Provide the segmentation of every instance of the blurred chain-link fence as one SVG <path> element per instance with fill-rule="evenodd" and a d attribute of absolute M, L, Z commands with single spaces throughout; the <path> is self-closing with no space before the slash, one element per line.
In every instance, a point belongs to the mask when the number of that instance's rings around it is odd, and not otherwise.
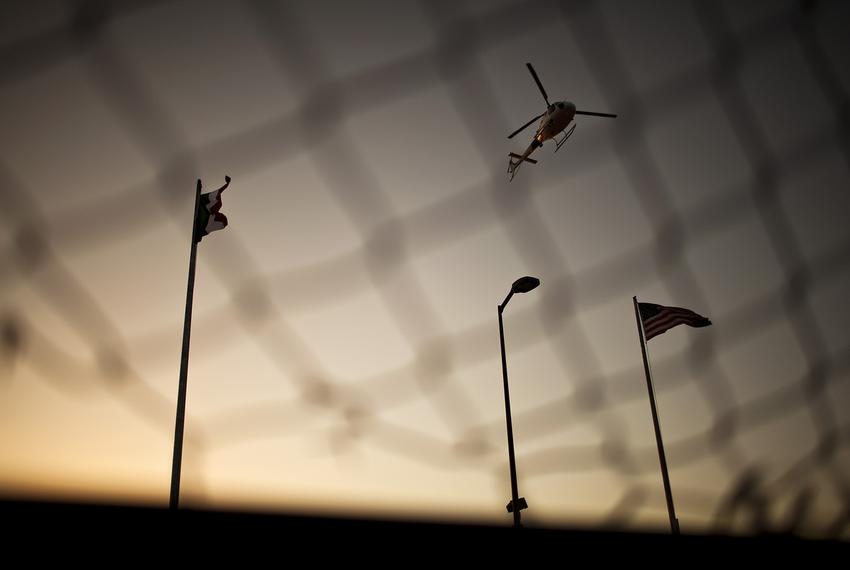
<path fill-rule="evenodd" d="M 38 98 L 39 78 L 73 62 L 68 99 L 90 93 L 153 174 L 127 183 L 119 174 L 102 184 L 110 190 L 76 201 L 27 177 L 14 148 L 51 146 L 8 128 L 0 171 L 3 241 L 2 373 L 12 379 L 22 368 L 66 398 L 111 398 L 167 437 L 173 425 L 182 306 L 171 303 L 173 318 L 163 330 L 134 331 L 78 267 L 81 259 L 163 231 L 180 258 L 188 253 L 190 201 L 199 174 L 211 190 L 227 172 L 235 181 L 223 200 L 232 225 L 201 244 L 199 285 L 216 291 L 196 298 L 190 382 L 186 486 L 203 495 L 207 458 L 219 449 L 281 434 L 310 437 L 330 457 L 368 447 L 449 475 L 462 470 L 484 473 L 508 497 L 495 308 L 511 282 L 477 256 L 469 241 L 494 239 L 480 251 L 497 258 L 504 243 L 545 285 L 507 313 L 511 354 L 546 352 L 561 386 L 531 406 L 514 401 L 521 490 L 555 478 L 564 487 L 576 473 L 603 473 L 609 500 L 589 519 L 599 524 L 640 524 L 642 511 L 663 512 L 663 500 L 631 310 L 631 297 L 694 308 L 716 324 L 687 336 L 687 344 L 651 348 L 667 449 L 679 517 L 686 532 L 690 516 L 716 531 L 792 531 L 827 537 L 850 537 L 847 387 L 850 371 L 848 280 L 848 81 L 844 31 L 849 11 L 843 2 L 751 3 L 680 2 L 643 7 L 649 26 L 625 3 L 560 2 L 422 3 L 408 7 L 427 46 L 356 54 L 337 51 L 327 34 L 345 34 L 330 5 L 318 17 L 305 5 L 252 0 L 224 9 L 239 16 L 271 77 L 285 87 L 261 113 L 233 112 L 222 127 L 187 123 L 206 93 L 216 96 L 206 70 L 169 64 L 169 30 L 180 28 L 191 45 L 220 3 L 96 1 L 53 4 L 37 19 L 10 5 L 0 57 L 3 115 L 16 125 L 9 96 Z M 232 209 L 271 168 L 306 168 L 346 227 L 348 249 L 269 267 L 275 236 L 249 232 L 253 222 Z M 564 44 L 544 46 L 559 65 L 537 66 L 551 96 L 562 70 L 577 62 L 588 81 L 577 107 L 620 114 L 612 124 L 583 123 L 565 149 L 523 169 L 510 185 L 504 173 L 510 143 L 502 138 L 539 106 L 536 90 L 521 65 L 499 65 L 501 54 L 545 33 L 564 38 Z M 461 183 L 445 183 L 427 197 L 399 197 L 382 171 L 405 171 L 394 154 L 375 160 L 367 144 L 412 145 L 406 113 L 418 114 L 416 96 L 438 88 L 453 130 L 434 136 L 471 161 Z M 392 343 L 405 358 L 367 372 L 342 374 L 327 362 L 334 357 L 303 322 L 368 294 L 393 327 Z M 241 384 L 254 374 L 248 354 L 260 355 L 286 389 L 215 409 L 199 409 L 199 362 L 240 350 Z M 479 269 L 499 279 L 475 321 L 453 322 L 435 295 L 435 281 L 450 284 Z M 670 28 L 698 36 L 698 55 L 685 57 L 661 43 L 644 67 L 633 43 Z M 646 221 L 646 231 L 613 243 L 587 243 L 552 222 L 553 211 L 589 241 L 622 230 L 615 219 L 591 219 L 596 213 L 616 211 Z M 163 33 L 157 66 L 135 58 L 132 41 L 137 29 Z M 441 427 L 433 431 L 395 411 L 426 405 Z M 709 460 L 725 474 L 713 488 L 688 482 Z M 410 168 L 410 183 L 426 169 L 455 171 L 441 159 L 420 156 Z M 162 84 L 192 82 L 198 73 L 196 98 L 179 101 Z M 620 334 L 633 352 L 612 364 L 605 345 Z M 447 250 L 462 261 L 450 272 L 425 268 Z M 221 57 L 231 44 L 208 37 L 195 50 Z M 692 405 L 696 428 L 682 435 L 676 409 Z M 157 292 L 123 288 L 125 303 L 143 305 Z M 781 463 L 751 451 L 779 438 Z M 565 189 L 586 182 L 617 190 L 586 195 Z M 485 406 L 473 378 L 482 369 L 491 377 Z M 614 334 L 604 320 L 620 310 L 628 330 Z M 760 282 L 741 297 L 726 285 L 736 279 Z M 35 156 L 32 171 L 71 170 Z M 512 378 L 536 367 L 509 356 Z M 749 243 L 768 266 L 746 268 Z M 222 91 L 254 88 L 221 76 Z M 185 282 L 178 272 L 163 274 L 177 292 Z M 703 275 L 708 262 L 717 266 L 713 281 Z M 98 136 L 82 126 L 73 139 Z M 707 140 L 719 125 L 724 143 Z M 633 408 L 639 429 L 624 419 Z M 519 95 L 503 94 L 515 81 Z M 337 319 L 358 318 L 340 309 Z"/>

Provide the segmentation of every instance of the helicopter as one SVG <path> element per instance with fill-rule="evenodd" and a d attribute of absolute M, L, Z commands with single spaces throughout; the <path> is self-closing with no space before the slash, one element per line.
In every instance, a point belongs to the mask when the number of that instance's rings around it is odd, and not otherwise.
<path fill-rule="evenodd" d="M 572 134 L 576 127 L 575 122 L 559 141 L 557 137 L 560 133 L 564 132 L 576 115 L 584 115 L 613 118 L 618 116 L 615 114 L 576 110 L 575 106 L 572 102 L 566 101 L 549 102 L 547 94 L 536 72 L 530 62 L 526 64 L 542 95 L 547 106 L 546 110 L 533 118 L 521 127 L 509 135 L 508 140 L 524 130 L 537 120 L 541 119 L 534 137 L 525 152 L 521 155 L 511 152 L 509 156 L 508 175 L 513 179 L 520 165 L 525 161 L 535 165 L 538 161 L 528 157 L 547 140 L 554 139 L 556 146 L 555 151 L 556 153 Z"/>

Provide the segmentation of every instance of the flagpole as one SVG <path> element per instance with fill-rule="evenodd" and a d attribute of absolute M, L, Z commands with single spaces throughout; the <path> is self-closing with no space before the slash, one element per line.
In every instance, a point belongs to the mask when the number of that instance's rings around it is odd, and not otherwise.
<path fill-rule="evenodd" d="M 186 300 L 178 395 L 174 443 L 170 498 L 169 509 L 177 510 L 179 503 L 180 479 L 181 469 L 187 386 L 191 323 L 197 248 L 197 241 L 196 237 L 198 208 L 202 185 L 198 178 L 194 206 L 194 215 L 193 220 Z"/>
<path fill-rule="evenodd" d="M 675 513 L 666 459 L 661 434 L 657 411 L 645 338 L 644 337 L 643 324 L 636 296 L 633 296 L 633 300 L 639 339 L 641 348 L 649 398 L 657 445 L 660 464 L 668 512 L 672 534 L 679 535 L 679 525 Z"/>

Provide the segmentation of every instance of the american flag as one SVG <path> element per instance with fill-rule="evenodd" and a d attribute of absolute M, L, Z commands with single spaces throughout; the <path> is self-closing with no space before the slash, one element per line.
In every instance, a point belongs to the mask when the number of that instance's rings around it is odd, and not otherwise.
<path fill-rule="evenodd" d="M 638 303 L 646 341 L 680 324 L 685 324 L 694 327 L 704 327 L 712 324 L 709 319 L 685 308 L 671 307 L 650 303 Z"/>

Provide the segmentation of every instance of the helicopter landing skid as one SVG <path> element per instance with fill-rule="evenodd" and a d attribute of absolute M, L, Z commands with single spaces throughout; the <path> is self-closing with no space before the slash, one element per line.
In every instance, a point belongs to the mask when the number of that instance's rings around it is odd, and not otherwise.
<path fill-rule="evenodd" d="M 560 141 L 556 140 L 555 139 L 556 144 L 556 148 L 555 151 L 556 153 L 571 135 L 574 131 L 577 125 L 574 123 L 567 133 L 564 136 Z"/>

